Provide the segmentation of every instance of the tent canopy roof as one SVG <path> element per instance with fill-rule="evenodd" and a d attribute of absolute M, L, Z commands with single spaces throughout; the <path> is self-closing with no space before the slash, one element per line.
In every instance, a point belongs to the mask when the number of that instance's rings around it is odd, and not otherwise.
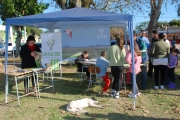
<path fill-rule="evenodd" d="M 122 14 L 121 14 L 110 12 L 101 11 L 97 10 L 84 8 L 78 7 L 79 8 L 74 8 L 60 11 L 48 13 L 33 15 L 26 16 L 22 17 L 8 18 L 6 20 L 6 24 L 13 25 L 27 26 L 31 26 L 45 28 L 58 28 L 64 26 L 79 26 L 98 25 L 127 25 L 128 21 L 132 21 L 132 15 Z"/>

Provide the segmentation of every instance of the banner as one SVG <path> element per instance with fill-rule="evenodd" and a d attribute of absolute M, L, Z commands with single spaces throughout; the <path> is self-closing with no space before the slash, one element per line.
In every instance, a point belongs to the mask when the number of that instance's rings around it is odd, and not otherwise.
<path fill-rule="evenodd" d="M 62 61 L 62 47 L 61 34 L 59 33 L 43 33 L 42 35 L 41 33 L 42 49 L 42 63 L 44 67 L 46 63 L 47 64 L 50 64 L 52 66 L 57 66 L 58 63 Z"/>
<path fill-rule="evenodd" d="M 95 58 L 100 56 L 101 51 L 107 51 L 107 49 L 110 45 L 110 27 L 106 27 L 92 26 L 87 27 L 87 26 L 85 27 L 64 27 L 60 29 L 62 37 L 62 46 L 63 56 L 63 60 L 71 60 L 76 58 L 78 53 L 81 53 L 86 50 L 87 51 L 88 51 L 91 58 Z"/>

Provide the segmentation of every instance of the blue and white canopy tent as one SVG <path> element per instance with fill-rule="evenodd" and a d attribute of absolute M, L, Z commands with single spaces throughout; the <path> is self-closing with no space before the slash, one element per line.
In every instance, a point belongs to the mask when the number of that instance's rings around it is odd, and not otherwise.
<path fill-rule="evenodd" d="M 8 46 L 8 39 L 10 27 L 10 25 L 29 26 L 43 28 L 47 28 L 51 30 L 54 29 L 58 29 L 61 27 L 65 26 L 69 27 L 88 26 L 103 26 L 116 27 L 120 27 L 124 28 L 124 34 L 127 30 L 130 39 L 132 54 L 132 61 L 134 61 L 134 52 L 133 35 L 133 16 L 131 15 L 114 13 L 90 9 L 82 8 L 78 7 L 80 8 L 76 8 L 64 10 L 56 12 L 46 13 L 42 14 L 32 15 L 22 17 L 8 18 L 6 20 L 6 46 L 7 46 Z M 6 75 L 5 80 L 5 102 L 7 102 L 8 86 L 8 78 Z M 7 52 L 9 50 L 6 47 L 5 62 L 5 73 L 7 73 L 8 56 Z M 133 83 L 136 83 L 135 75 L 133 75 Z M 125 35 L 125 40 L 127 44 L 127 39 L 126 33 Z M 135 91 L 135 84 L 133 84 L 133 91 Z M 134 108 L 135 106 L 135 97 L 134 99 Z M 133 63 L 133 71 L 134 69 L 134 62 Z"/>

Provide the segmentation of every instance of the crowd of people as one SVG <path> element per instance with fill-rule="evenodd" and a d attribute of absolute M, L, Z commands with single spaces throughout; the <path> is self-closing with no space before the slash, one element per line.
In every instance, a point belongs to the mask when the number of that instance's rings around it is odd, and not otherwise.
<path fill-rule="evenodd" d="M 129 72 L 131 73 L 131 81 L 132 85 L 135 84 L 135 93 L 129 94 L 127 95 L 130 97 L 135 97 L 140 96 L 139 88 L 135 82 L 134 84 L 132 79 L 134 74 L 135 74 L 135 78 L 138 74 L 141 74 L 141 85 L 140 89 L 145 91 L 147 87 L 146 82 L 147 78 L 152 78 L 155 82 L 154 89 L 164 89 L 164 85 L 168 85 L 166 86 L 170 88 L 174 88 L 176 87 L 175 82 L 175 75 L 174 70 L 178 63 L 178 58 L 177 54 L 179 53 L 179 50 L 175 48 L 167 38 L 167 35 L 164 33 L 159 33 L 159 35 L 157 30 L 153 30 L 152 32 L 152 36 L 153 36 L 152 40 L 148 40 L 146 36 L 146 31 L 142 30 L 139 36 L 134 35 L 134 65 L 135 67 L 133 71 L 132 66 L 132 49 L 127 49 L 127 48 L 124 44 L 124 40 L 120 39 L 116 40 L 116 42 L 113 41 L 113 42 L 106 52 L 102 51 L 100 56 L 96 61 L 96 66 L 100 68 L 100 73 L 98 73 L 98 76 L 103 78 L 104 82 L 105 83 L 102 91 L 102 95 L 109 95 L 108 91 L 107 91 L 112 81 L 112 85 L 110 95 L 111 96 L 115 98 L 119 98 L 119 94 L 120 86 L 123 75 L 124 67 L 123 67 L 125 63 L 130 64 Z M 90 73 L 87 68 L 82 68 L 82 64 L 78 62 L 77 68 L 78 66 L 78 71 L 85 71 L 86 73 L 87 79 L 88 81 Z M 79 60 L 84 60 L 88 59 L 89 55 L 87 51 L 83 51 L 85 52 L 76 59 Z M 111 67 L 111 73 L 113 77 L 113 80 L 108 79 L 108 75 L 107 68 Z M 161 77 L 160 82 L 159 81 L 159 73 Z M 153 68 L 154 70 L 154 76 L 153 73 Z"/>

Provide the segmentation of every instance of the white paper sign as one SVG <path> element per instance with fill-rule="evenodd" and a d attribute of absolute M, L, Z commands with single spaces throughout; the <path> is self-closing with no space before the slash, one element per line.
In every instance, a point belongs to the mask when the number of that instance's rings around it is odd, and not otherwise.
<path fill-rule="evenodd" d="M 48 63 L 49 63 L 53 60 L 58 60 L 60 63 L 62 60 L 62 47 L 61 34 L 59 33 L 43 33 L 42 35 L 41 33 L 42 49 L 42 56 L 43 62 Z"/>

